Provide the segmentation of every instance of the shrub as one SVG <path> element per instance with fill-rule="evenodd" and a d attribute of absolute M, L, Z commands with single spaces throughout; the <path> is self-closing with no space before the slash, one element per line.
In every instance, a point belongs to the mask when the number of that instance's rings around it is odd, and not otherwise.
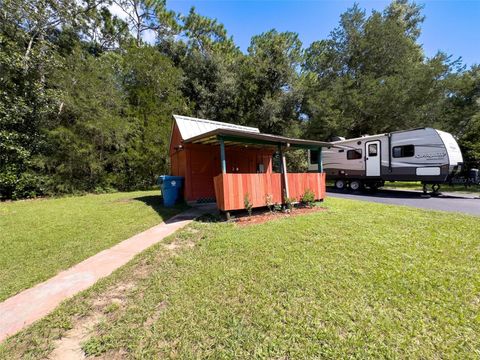
<path fill-rule="evenodd" d="M 11 199 L 15 200 L 25 198 L 33 198 L 35 197 L 49 194 L 48 189 L 48 181 L 47 177 L 36 174 L 32 172 L 23 172 L 18 178 L 16 177 L 10 178 L 3 176 L 5 174 L 0 174 L 0 198 Z M 10 189 L 4 190 L 10 186 Z"/>
<path fill-rule="evenodd" d="M 266 206 L 267 206 L 270 212 L 272 212 L 273 208 L 274 208 L 273 197 L 271 194 L 266 194 L 265 199 Z"/>
<path fill-rule="evenodd" d="M 296 200 L 295 198 L 287 197 L 285 191 L 284 196 L 284 201 L 286 208 L 287 211 L 290 212 L 293 210 L 294 203 Z"/>
<path fill-rule="evenodd" d="M 276 212 L 281 211 L 282 209 L 282 208 L 281 204 L 275 203 L 274 203 L 273 207 L 273 211 Z"/>
<path fill-rule="evenodd" d="M 307 189 L 300 199 L 302 203 L 310 207 L 311 207 L 314 205 L 315 199 L 315 195 L 313 191 L 309 189 Z"/>
<path fill-rule="evenodd" d="M 244 199 L 244 206 L 247 211 L 249 216 L 253 215 L 252 214 L 252 210 L 253 206 L 250 201 L 249 195 L 250 194 L 246 193 Z"/>

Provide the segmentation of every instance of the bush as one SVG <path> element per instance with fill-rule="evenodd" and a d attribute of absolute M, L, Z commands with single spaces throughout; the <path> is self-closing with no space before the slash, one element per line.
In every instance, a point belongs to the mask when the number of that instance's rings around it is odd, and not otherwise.
<path fill-rule="evenodd" d="M 12 199 L 31 198 L 44 195 L 46 192 L 46 180 L 44 177 L 31 173 L 23 173 L 18 180 L 14 191 L 12 195 Z"/>
<path fill-rule="evenodd" d="M 287 197 L 285 192 L 284 195 L 284 201 L 286 208 L 287 211 L 290 212 L 293 210 L 294 204 L 296 201 L 296 199 L 291 197 Z"/>
<path fill-rule="evenodd" d="M 307 189 L 300 199 L 302 203 L 310 207 L 311 207 L 314 205 L 315 199 L 315 195 L 313 191 L 309 189 Z"/>
<path fill-rule="evenodd" d="M 25 198 L 32 198 L 44 195 L 49 195 L 48 188 L 48 179 L 44 176 L 39 175 L 31 172 L 26 172 L 19 175 L 12 172 L 2 172 L 0 175 L 0 199 L 10 199 L 15 200 Z"/>
<path fill-rule="evenodd" d="M 247 193 L 244 198 L 244 206 L 247 211 L 249 216 L 253 215 L 252 214 L 253 205 L 252 205 L 250 201 L 249 194 Z"/>
<path fill-rule="evenodd" d="M 273 197 L 271 194 L 266 194 L 265 199 L 266 206 L 267 206 L 270 212 L 272 212 L 273 208 L 274 208 Z"/>

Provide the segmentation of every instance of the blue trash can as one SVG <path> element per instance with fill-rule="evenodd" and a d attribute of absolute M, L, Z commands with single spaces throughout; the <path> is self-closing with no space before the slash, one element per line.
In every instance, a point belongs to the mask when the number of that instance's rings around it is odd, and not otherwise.
<path fill-rule="evenodd" d="M 160 175 L 157 182 L 160 187 L 162 193 L 163 201 L 165 207 L 170 207 L 174 206 L 176 202 L 180 197 L 180 191 L 182 187 L 184 177 L 179 176 Z"/>

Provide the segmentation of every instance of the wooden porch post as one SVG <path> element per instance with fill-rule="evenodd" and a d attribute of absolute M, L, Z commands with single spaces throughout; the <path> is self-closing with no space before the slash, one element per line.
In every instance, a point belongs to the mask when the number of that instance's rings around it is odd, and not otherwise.
<path fill-rule="evenodd" d="M 289 197 L 288 180 L 287 171 L 286 160 L 284 152 L 282 150 L 281 144 L 279 144 L 278 147 L 281 158 L 281 170 L 283 182 L 284 188 L 283 186 L 282 196 Z"/>
<path fill-rule="evenodd" d="M 226 165 L 225 146 L 223 137 L 219 137 L 220 149 L 221 164 L 222 174 L 226 174 Z M 222 180 L 221 182 L 223 190 L 222 191 L 223 195 L 222 201 L 224 201 L 226 195 L 227 197 L 224 180 L 225 182 L 226 180 L 222 175 Z M 224 212 L 227 220 L 230 220 L 231 216 L 230 215 L 230 210 L 229 212 L 228 210 Z"/>
<path fill-rule="evenodd" d="M 220 145 L 220 149 L 221 163 L 222 173 L 225 174 L 226 172 L 226 162 L 225 151 L 225 147 L 223 138 L 221 138 L 219 139 Z"/>
<path fill-rule="evenodd" d="M 322 149 L 320 146 L 318 149 L 318 172 L 321 173 L 323 172 L 323 162 Z"/>

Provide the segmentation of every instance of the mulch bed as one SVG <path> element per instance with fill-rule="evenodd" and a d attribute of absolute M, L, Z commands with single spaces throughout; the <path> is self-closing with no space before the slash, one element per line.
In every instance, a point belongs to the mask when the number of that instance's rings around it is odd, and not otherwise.
<path fill-rule="evenodd" d="M 299 215 L 302 215 L 322 211 L 326 211 L 327 209 L 323 207 L 317 206 L 312 207 L 303 207 L 295 208 L 290 212 L 271 212 L 266 209 L 254 209 L 252 216 L 248 216 L 247 212 L 243 212 L 236 214 L 231 214 L 235 217 L 230 220 L 241 226 L 245 226 L 257 224 L 261 224 L 275 219 L 287 218 Z"/>

